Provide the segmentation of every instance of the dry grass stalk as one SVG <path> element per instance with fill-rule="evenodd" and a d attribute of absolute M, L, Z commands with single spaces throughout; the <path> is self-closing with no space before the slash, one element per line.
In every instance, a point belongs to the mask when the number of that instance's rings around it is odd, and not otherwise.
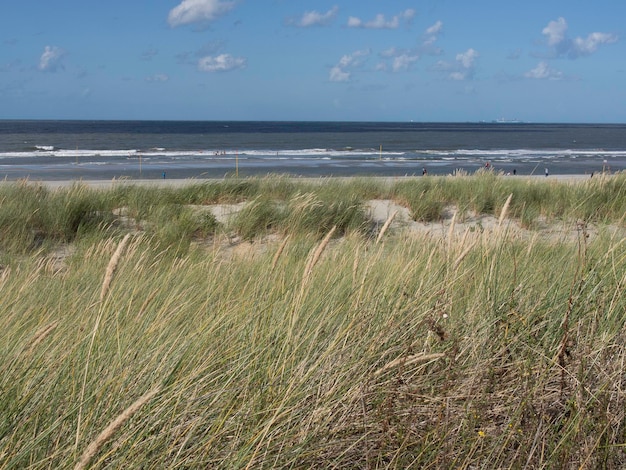
<path fill-rule="evenodd" d="M 388 370 L 396 367 L 401 365 L 404 366 L 409 366 L 418 363 L 422 363 L 431 361 L 436 360 L 446 355 L 443 353 L 435 353 L 429 354 L 419 353 L 411 356 L 398 358 L 388 363 L 374 373 L 374 376 L 378 376 L 382 374 Z"/>
<path fill-rule="evenodd" d="M 47 325 L 36 332 L 34 336 L 28 349 L 29 353 L 33 351 L 36 347 L 39 344 L 53 331 L 55 330 L 58 325 L 58 320 Z"/>
<path fill-rule="evenodd" d="M 367 263 L 363 272 L 362 279 L 361 279 L 357 296 L 355 297 L 355 301 L 354 303 L 355 309 L 361 305 L 366 285 L 366 282 L 370 267 L 371 267 L 371 263 Z M 356 271 L 355 274 L 356 277 Z"/>
<path fill-rule="evenodd" d="M 76 470 L 85 469 L 90 462 L 100 449 L 123 424 L 131 417 L 146 403 L 158 393 L 159 386 L 143 395 L 126 409 L 109 424 L 89 445 L 85 450 L 74 468 Z"/>
<path fill-rule="evenodd" d="M 309 260 L 306 265 L 303 274 L 299 299 L 301 299 L 304 293 L 305 288 L 310 278 L 313 269 L 329 242 L 336 229 L 336 226 L 333 227 L 320 243 L 314 252 L 309 256 Z"/>
<path fill-rule="evenodd" d="M 501 211 L 498 223 L 498 228 L 500 228 L 501 227 L 503 222 L 507 215 L 511 200 L 512 200 L 513 194 L 511 193 L 508 197 Z"/>
<path fill-rule="evenodd" d="M 458 247 L 459 249 L 465 246 L 466 241 L 468 236 L 470 232 L 470 228 L 468 227 L 467 227 L 464 232 L 463 236 L 460 243 L 459 242 Z"/>
<path fill-rule="evenodd" d="M 361 247 L 357 246 L 353 264 L 352 271 L 352 279 L 353 285 L 356 281 L 358 271 L 360 252 L 360 248 Z"/>
<path fill-rule="evenodd" d="M 449 229 L 448 228 L 447 239 L 448 244 L 447 251 L 449 253 L 451 253 L 452 249 L 451 251 L 454 235 L 454 231 L 456 223 L 457 211 L 455 211 L 452 218 Z"/>
<path fill-rule="evenodd" d="M 141 306 L 137 314 L 139 316 L 143 315 L 144 314 L 146 309 L 155 297 L 159 291 L 159 289 L 155 289 L 146 299 Z"/>
<path fill-rule="evenodd" d="M 472 242 L 474 243 L 469 244 L 465 250 L 460 254 L 454 262 L 453 269 L 455 270 L 457 269 L 459 265 L 471 250 L 476 244 L 476 241 Z"/>
<path fill-rule="evenodd" d="M 527 250 L 526 253 L 526 257 L 528 257 L 530 256 L 535 245 L 538 239 L 539 234 L 536 232 L 535 232 L 532 237 L 528 244 Z"/>
<path fill-rule="evenodd" d="M 126 234 L 117 246 L 116 250 L 110 260 L 108 265 L 106 269 L 105 275 L 101 289 L 100 300 L 101 302 L 106 295 L 109 289 L 118 263 L 122 253 L 130 238 L 130 234 Z"/>
<path fill-rule="evenodd" d="M 270 272 L 273 272 L 281 255 L 285 248 L 290 237 L 290 235 L 287 235 L 282 242 L 277 251 L 273 259 L 271 267 Z"/>
<path fill-rule="evenodd" d="M 304 277 L 308 277 L 312 271 L 317 262 L 324 251 L 336 229 L 336 226 L 333 226 L 332 228 L 320 243 L 313 254 L 308 261 L 304 271 Z"/>
<path fill-rule="evenodd" d="M 398 212 L 396 209 L 388 218 L 384 224 L 377 238 L 376 243 L 379 243 L 390 225 L 394 219 Z"/>
<path fill-rule="evenodd" d="M 8 278 L 11 271 L 9 267 L 0 266 L 0 285 L 4 284 L 4 283 Z"/>
<path fill-rule="evenodd" d="M 425 267 L 426 272 L 430 272 L 432 268 L 432 265 L 434 257 L 436 253 L 436 250 L 431 250 L 430 253 L 429 257 L 426 264 L 426 269 Z"/>

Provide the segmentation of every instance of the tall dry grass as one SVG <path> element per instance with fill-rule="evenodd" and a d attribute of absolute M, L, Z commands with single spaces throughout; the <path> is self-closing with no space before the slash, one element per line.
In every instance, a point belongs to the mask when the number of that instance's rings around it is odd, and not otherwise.
<path fill-rule="evenodd" d="M 620 468 L 626 461 L 623 448 L 626 424 L 623 366 L 625 360 L 626 244 L 624 237 L 608 229 L 576 241 L 517 237 L 508 230 L 452 232 L 439 238 L 396 230 L 385 232 L 385 244 L 360 231 L 335 232 L 322 240 L 317 231 L 270 242 L 252 256 L 225 257 L 218 246 L 194 245 L 174 255 L 148 235 L 133 237 L 121 251 L 102 303 L 103 280 L 123 237 L 80 238 L 64 269 L 49 270 L 39 260 L 43 252 L 9 259 L 0 282 L 0 468 L 143 467 L 186 468 L 388 467 L 393 468 Z M 511 190 L 493 199 L 499 214 L 515 212 L 517 194 Z"/>

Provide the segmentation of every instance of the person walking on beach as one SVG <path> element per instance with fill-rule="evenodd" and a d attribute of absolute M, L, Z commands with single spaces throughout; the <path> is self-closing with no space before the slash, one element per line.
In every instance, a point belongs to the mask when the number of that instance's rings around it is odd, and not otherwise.
<path fill-rule="evenodd" d="M 548 168 L 545 168 L 545 176 L 547 177 L 549 176 L 549 172 Z"/>

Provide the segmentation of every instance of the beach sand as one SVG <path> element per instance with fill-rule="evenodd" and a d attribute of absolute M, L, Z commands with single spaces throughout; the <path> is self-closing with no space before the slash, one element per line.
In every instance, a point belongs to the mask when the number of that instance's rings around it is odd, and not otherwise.
<path fill-rule="evenodd" d="M 122 185 L 134 185 L 158 187 L 182 187 L 190 185 L 223 181 L 225 178 L 209 178 L 205 179 L 191 178 L 145 179 L 136 179 L 124 178 L 122 179 L 98 180 L 91 179 L 39 180 L 35 179 L 19 180 L 0 180 L 0 184 L 14 184 L 19 181 L 25 181 L 31 184 L 39 184 L 51 189 L 68 187 L 74 184 L 84 184 L 90 187 L 106 189 Z M 567 174 L 565 175 L 551 175 L 547 177 L 543 175 L 522 176 L 501 175 L 502 178 L 526 179 L 537 181 L 579 182 L 589 180 L 592 176 L 581 174 Z M 322 182 L 332 180 L 347 180 L 361 177 L 323 177 L 288 177 L 297 181 L 308 182 Z M 366 176 L 362 178 L 372 178 L 385 180 L 389 182 L 408 181 L 422 178 L 422 176 Z M 432 177 L 449 177 L 436 175 Z M 468 175 L 463 177 L 472 177 Z"/>

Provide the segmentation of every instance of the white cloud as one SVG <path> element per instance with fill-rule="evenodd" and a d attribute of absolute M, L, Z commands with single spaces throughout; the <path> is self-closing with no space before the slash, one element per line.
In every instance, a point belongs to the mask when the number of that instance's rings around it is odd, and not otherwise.
<path fill-rule="evenodd" d="M 390 48 L 383 51 L 378 54 L 382 57 L 389 58 L 395 57 L 403 53 L 395 47 Z"/>
<path fill-rule="evenodd" d="M 456 81 L 462 81 L 466 79 L 467 75 L 464 71 L 458 71 L 450 73 L 449 78 Z"/>
<path fill-rule="evenodd" d="M 393 59 L 392 64 L 392 71 L 397 72 L 407 70 L 411 65 L 411 64 L 415 62 L 419 59 L 419 55 L 401 54 Z"/>
<path fill-rule="evenodd" d="M 337 65 L 331 68 L 329 78 L 330 81 L 337 82 L 345 82 L 351 80 L 351 71 L 349 70 L 360 66 L 363 62 L 364 58 L 371 54 L 371 50 L 359 50 L 350 54 L 342 56 Z"/>
<path fill-rule="evenodd" d="M 170 11 L 168 17 L 168 22 L 170 26 L 175 27 L 188 24 L 213 21 L 224 14 L 231 10 L 235 5 L 235 1 L 211 0 L 183 0 L 181 3 Z"/>
<path fill-rule="evenodd" d="M 345 71 L 338 65 L 333 67 L 332 67 L 330 71 L 329 80 L 333 82 L 344 82 L 349 81 L 351 76 L 350 72 Z"/>
<path fill-rule="evenodd" d="M 437 22 L 430 27 L 426 29 L 425 34 L 429 36 L 435 36 L 441 33 L 441 32 L 443 28 L 443 24 L 439 19 Z"/>
<path fill-rule="evenodd" d="M 375 19 L 371 21 L 364 24 L 364 27 L 374 29 L 395 29 L 399 27 L 399 19 L 396 15 L 389 20 L 385 19 L 384 15 L 378 14 Z"/>
<path fill-rule="evenodd" d="M 423 37 L 422 44 L 422 49 L 421 49 L 424 54 L 434 55 L 438 55 L 442 53 L 441 48 L 437 47 L 435 44 L 438 39 L 439 35 L 443 32 L 443 21 L 437 21 L 437 22 L 425 30 Z"/>
<path fill-rule="evenodd" d="M 315 11 L 308 11 L 303 14 L 302 18 L 296 21 L 290 22 L 297 26 L 304 27 L 317 26 L 321 26 L 329 24 L 336 16 L 339 10 L 338 6 L 335 6 L 328 11 L 324 13 L 322 13 Z"/>
<path fill-rule="evenodd" d="M 565 38 L 565 34 L 567 29 L 567 22 L 563 17 L 559 17 L 556 21 L 550 21 L 546 27 L 542 30 L 542 34 L 546 35 L 548 38 L 548 45 L 553 46 L 557 45 L 562 42 Z"/>
<path fill-rule="evenodd" d="M 567 37 L 567 32 L 568 26 L 566 21 L 562 16 L 555 21 L 550 21 L 546 27 L 541 31 L 547 38 L 547 43 L 553 50 L 553 54 L 558 57 L 568 57 L 572 59 L 590 55 L 596 51 L 600 45 L 609 44 L 614 43 L 618 41 L 618 36 L 609 33 L 597 32 L 590 33 L 586 38 L 578 37 L 572 40 Z"/>
<path fill-rule="evenodd" d="M 400 26 L 402 21 L 409 22 L 413 19 L 416 13 L 414 9 L 407 9 L 401 13 L 392 17 L 391 19 L 387 20 L 384 14 L 377 14 L 373 20 L 366 22 L 356 17 L 349 17 L 347 25 L 349 27 L 375 29 L 396 29 Z"/>
<path fill-rule="evenodd" d="M 574 39 L 573 44 L 573 51 L 578 55 L 589 55 L 595 52 L 600 45 L 613 43 L 617 42 L 618 38 L 616 35 L 598 32 L 590 33 L 585 39 L 579 37 Z"/>
<path fill-rule="evenodd" d="M 563 78 L 563 73 L 550 67 L 546 61 L 542 61 L 533 69 L 525 73 L 524 75 L 526 78 L 537 79 L 560 80 Z"/>
<path fill-rule="evenodd" d="M 461 81 L 472 79 L 475 71 L 475 64 L 476 60 L 479 56 L 478 52 L 472 48 L 471 48 L 466 51 L 457 54 L 455 58 L 455 63 L 451 63 L 440 61 L 435 65 L 435 69 L 441 71 L 448 73 L 448 77 L 453 80 Z"/>
<path fill-rule="evenodd" d="M 347 25 L 349 26 L 347 27 L 361 27 L 363 23 L 362 22 L 359 18 L 353 17 L 349 17 Z"/>
<path fill-rule="evenodd" d="M 63 49 L 56 46 L 45 46 L 44 52 L 41 55 L 38 67 L 40 71 L 49 72 L 54 72 L 60 69 L 63 69 L 62 61 L 66 54 L 66 53 Z"/>
<path fill-rule="evenodd" d="M 169 76 L 166 74 L 155 74 L 153 75 L 145 78 L 145 81 L 150 82 L 165 82 L 169 81 Z"/>
<path fill-rule="evenodd" d="M 359 66 L 362 62 L 362 58 L 370 55 L 371 51 L 369 50 L 358 50 L 351 54 L 342 56 L 339 63 L 342 67 L 353 66 Z"/>
<path fill-rule="evenodd" d="M 461 63 L 462 67 L 465 69 L 469 69 L 474 67 L 475 60 L 478 56 L 478 52 L 471 48 L 466 51 L 467 52 L 457 54 L 456 58 L 457 62 Z"/>
<path fill-rule="evenodd" d="M 407 9 L 403 12 L 402 12 L 400 16 L 405 20 L 408 21 L 412 20 L 415 16 L 416 15 L 416 11 L 413 9 Z"/>
<path fill-rule="evenodd" d="M 376 71 L 385 71 L 390 69 L 394 72 L 401 72 L 409 69 L 412 64 L 420 59 L 419 53 L 413 50 L 403 50 L 392 47 L 383 51 L 378 55 L 385 59 L 391 59 L 389 67 L 384 63 L 377 64 Z"/>
<path fill-rule="evenodd" d="M 246 67 L 247 60 L 241 57 L 237 58 L 232 56 L 229 54 L 221 54 L 217 56 L 208 56 L 201 58 L 198 62 L 198 69 L 205 72 L 224 72 Z"/>

